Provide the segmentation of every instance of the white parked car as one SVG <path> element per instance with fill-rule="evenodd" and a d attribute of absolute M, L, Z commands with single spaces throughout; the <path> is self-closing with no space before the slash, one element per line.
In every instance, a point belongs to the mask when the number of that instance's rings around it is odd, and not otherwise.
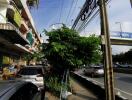
<path fill-rule="evenodd" d="M 27 81 L 27 82 L 31 82 L 37 86 L 38 88 L 42 88 L 43 86 L 43 81 L 44 83 L 43 78 L 43 76 L 42 71 L 43 73 L 42 68 L 42 67 L 35 66 L 31 66 L 29 67 L 25 67 L 20 70 L 17 74 L 17 76 L 16 80 Z"/>

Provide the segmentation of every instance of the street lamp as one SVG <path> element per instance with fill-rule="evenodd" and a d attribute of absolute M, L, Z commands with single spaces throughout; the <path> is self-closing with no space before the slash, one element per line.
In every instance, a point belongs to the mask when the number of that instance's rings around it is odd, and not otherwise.
<path fill-rule="evenodd" d="M 115 24 L 119 24 L 120 26 L 120 36 L 122 39 L 122 23 L 120 22 L 115 22 Z"/>

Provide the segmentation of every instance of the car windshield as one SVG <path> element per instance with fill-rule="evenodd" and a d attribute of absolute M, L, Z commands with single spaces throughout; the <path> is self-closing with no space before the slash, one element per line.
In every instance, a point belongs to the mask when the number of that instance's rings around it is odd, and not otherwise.
<path fill-rule="evenodd" d="M 23 75 L 33 75 L 42 74 L 42 72 L 41 68 L 25 68 L 21 69 L 18 73 L 18 74 Z"/>

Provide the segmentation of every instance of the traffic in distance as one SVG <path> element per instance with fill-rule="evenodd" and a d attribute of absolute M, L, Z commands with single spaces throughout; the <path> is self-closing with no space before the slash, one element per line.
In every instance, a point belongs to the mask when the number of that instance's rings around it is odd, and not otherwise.
<path fill-rule="evenodd" d="M 130 64 L 113 64 L 114 76 L 115 92 L 116 94 L 121 96 L 122 97 L 126 99 L 131 100 L 132 96 L 132 87 L 131 89 L 132 85 L 132 74 L 131 76 L 132 72 L 132 65 Z M 93 83 L 94 83 L 99 86 L 104 87 L 104 69 L 102 64 L 98 64 L 97 66 L 96 64 L 94 65 L 86 66 L 86 67 L 77 71 L 76 72 L 84 78 L 84 77 L 89 81 Z"/>

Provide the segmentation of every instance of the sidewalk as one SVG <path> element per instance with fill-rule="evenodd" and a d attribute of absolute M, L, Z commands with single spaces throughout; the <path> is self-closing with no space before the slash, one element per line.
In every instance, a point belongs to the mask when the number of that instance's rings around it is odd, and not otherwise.
<path fill-rule="evenodd" d="M 45 100 L 59 100 L 59 98 L 48 92 L 46 92 L 45 96 L 46 96 Z"/>
<path fill-rule="evenodd" d="M 78 83 L 80 82 L 75 81 L 77 80 L 71 79 L 72 90 L 73 94 L 67 98 L 69 99 L 67 100 L 98 100 L 98 98 L 92 93 L 87 89 L 80 84 Z"/>
<path fill-rule="evenodd" d="M 80 82 L 75 81 L 77 80 L 71 79 L 70 82 L 71 82 L 72 92 L 73 94 L 68 97 L 68 100 L 98 100 L 98 98 L 92 93 L 87 89 L 80 84 L 78 83 Z M 58 100 L 60 99 L 56 97 L 51 94 L 52 93 L 46 92 L 46 100 Z"/>

